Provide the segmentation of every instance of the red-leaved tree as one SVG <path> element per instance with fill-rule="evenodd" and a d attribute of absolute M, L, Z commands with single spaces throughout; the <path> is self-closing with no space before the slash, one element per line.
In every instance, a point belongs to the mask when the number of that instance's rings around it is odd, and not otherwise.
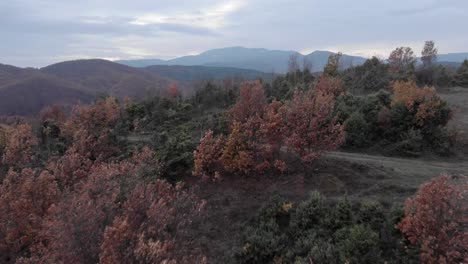
<path fill-rule="evenodd" d="M 397 226 L 407 238 L 412 243 L 420 246 L 421 253 L 420 258 L 422 263 L 434 264 L 438 263 L 442 264 L 455 263 L 468 263 L 468 237 L 467 228 L 468 220 L 467 216 L 468 208 L 468 177 L 462 176 L 455 180 L 446 175 L 442 175 L 427 183 L 423 184 L 416 195 L 405 202 L 405 216 Z"/>
<path fill-rule="evenodd" d="M 262 84 L 258 80 L 253 82 L 248 82 L 244 83 L 240 89 L 240 95 L 236 103 L 230 111 L 231 122 L 238 122 L 242 123 L 247 121 L 250 118 L 257 115 L 261 116 L 264 110 L 266 103 L 266 98 L 264 89 Z"/>
<path fill-rule="evenodd" d="M 22 168 L 26 166 L 31 164 L 34 160 L 34 147 L 37 146 L 38 142 L 36 137 L 33 133 L 31 126 L 28 124 L 18 124 L 13 130 L 7 141 L 2 160 L 2 163 L 7 166 L 18 168 Z"/>
<path fill-rule="evenodd" d="M 91 166 L 87 176 L 80 181 L 72 188 L 66 188 L 59 200 L 49 208 L 48 213 L 44 218 L 43 226 L 38 242 L 35 246 L 29 259 L 23 259 L 23 263 L 64 263 L 98 263 L 104 231 L 122 212 L 123 205 L 138 184 L 143 184 L 150 181 L 146 174 L 148 169 L 157 166 L 153 152 L 146 148 L 140 152 L 136 152 L 132 158 L 118 162 L 106 163 L 96 163 Z"/>
<path fill-rule="evenodd" d="M 209 130 L 201 140 L 199 144 L 194 152 L 194 169 L 192 173 L 194 176 L 198 176 L 202 177 L 206 179 L 219 179 L 221 171 L 220 159 L 223 152 L 224 142 L 223 137 L 214 138 L 213 131 Z"/>
<path fill-rule="evenodd" d="M 58 201 L 60 192 L 53 176 L 46 172 L 40 173 L 34 170 L 28 168 L 17 172 L 10 170 L 0 186 L 0 261 L 3 263 L 13 262 L 17 257 L 29 254 L 29 247 L 34 244 L 42 227 L 43 220 L 50 206 Z"/>
<path fill-rule="evenodd" d="M 104 264 L 137 263 L 206 263 L 206 259 L 202 254 L 197 244 L 190 239 L 189 231 L 192 220 L 199 214 L 204 202 L 199 202 L 191 193 L 184 191 L 182 185 L 172 186 L 167 182 L 159 180 L 152 184 L 137 186 L 133 191 L 124 205 L 123 214 L 114 220 L 111 226 L 106 229 L 101 247 L 99 261 Z"/>
<path fill-rule="evenodd" d="M 64 134 L 70 137 L 73 143 L 71 147 L 72 151 L 77 153 L 82 156 L 91 160 L 103 160 L 115 154 L 118 150 L 113 143 L 113 130 L 120 117 L 121 108 L 115 98 L 110 97 L 103 100 L 98 101 L 92 105 L 88 106 L 77 106 L 70 117 L 65 124 Z"/>
<path fill-rule="evenodd" d="M 328 151 L 334 150 L 342 144 L 344 140 L 344 130 L 343 125 L 339 124 L 333 114 L 332 116 L 335 103 L 335 98 L 333 94 L 322 91 L 327 89 L 316 89 L 316 91 L 309 90 L 308 92 L 296 91 L 291 102 L 288 104 L 286 116 L 286 124 L 287 129 L 286 136 L 286 146 L 300 158 L 305 168 L 313 161 Z"/>

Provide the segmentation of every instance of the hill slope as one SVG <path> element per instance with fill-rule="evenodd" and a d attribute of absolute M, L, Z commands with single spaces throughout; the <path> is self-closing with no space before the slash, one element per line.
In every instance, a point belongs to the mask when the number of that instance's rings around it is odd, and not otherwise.
<path fill-rule="evenodd" d="M 144 68 L 150 72 L 171 79 L 179 81 L 186 82 L 201 80 L 222 80 L 226 78 L 239 78 L 247 80 L 251 80 L 259 78 L 267 79 L 271 79 L 271 74 L 267 74 L 259 71 L 244 69 L 224 67 L 193 66 L 167 65 L 154 65 Z"/>
<path fill-rule="evenodd" d="M 89 103 L 95 97 L 81 90 L 74 84 L 59 79 L 44 75 L 36 75 L 0 87 L 0 115 L 15 115 L 28 116 L 35 115 L 41 111 L 44 107 L 57 104 L 65 107 L 80 103 Z"/>
<path fill-rule="evenodd" d="M 68 61 L 55 64 L 42 68 L 40 71 L 80 85 L 88 92 L 94 94 L 107 94 L 121 98 L 128 96 L 134 98 L 144 98 L 142 97 L 158 94 L 160 90 L 169 86 L 171 80 L 163 77 L 160 77 L 145 70 L 139 69 L 104 60 L 97 59 L 83 60 Z"/>

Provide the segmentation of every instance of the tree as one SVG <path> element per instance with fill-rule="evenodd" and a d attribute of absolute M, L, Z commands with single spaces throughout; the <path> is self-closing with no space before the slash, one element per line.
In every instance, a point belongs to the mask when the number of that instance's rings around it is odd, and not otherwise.
<path fill-rule="evenodd" d="M 197 148 L 194 152 L 194 169 L 192 175 L 206 178 L 219 179 L 221 171 L 220 159 L 223 152 L 224 141 L 222 137 L 213 138 L 213 131 L 209 130 L 201 140 Z"/>
<path fill-rule="evenodd" d="M 177 84 L 176 83 L 172 83 L 169 87 L 168 90 L 168 94 L 171 99 L 176 99 L 180 97 L 181 95 L 181 93 L 179 89 Z"/>
<path fill-rule="evenodd" d="M 53 154 L 57 154 L 65 149 L 65 145 L 62 139 L 62 131 L 64 123 L 65 123 L 66 117 L 62 110 L 59 106 L 55 105 L 53 106 L 47 107 L 41 111 L 40 116 L 41 128 L 40 132 L 41 138 L 41 144 L 47 147 L 47 151 L 49 156 Z"/>
<path fill-rule="evenodd" d="M 317 90 L 315 93 L 311 90 L 306 92 L 296 91 L 293 98 L 286 107 L 286 124 L 287 130 L 285 134 L 286 140 L 286 146 L 296 154 L 297 154 L 306 168 L 317 158 L 327 151 L 334 150 L 344 142 L 344 127 L 337 122 L 336 118 L 332 116 L 334 108 L 335 100 L 333 94 Z"/>
<path fill-rule="evenodd" d="M 131 158 L 117 162 L 108 163 L 100 162 L 95 162 L 83 179 L 72 188 L 67 186 L 60 197 L 48 210 L 42 224 L 43 227 L 37 240 L 37 245 L 33 248 L 30 260 L 33 263 L 98 263 L 104 232 L 113 220 L 121 214 L 123 204 L 127 201 L 129 196 L 139 184 L 147 184 L 152 181 L 153 168 L 158 166 L 154 159 L 154 153 L 145 147 L 141 152 L 135 151 Z"/>
<path fill-rule="evenodd" d="M 14 262 L 15 259 L 22 256 L 26 256 L 30 253 L 29 249 L 37 240 L 43 224 L 44 218 L 50 206 L 58 201 L 60 192 L 53 176 L 47 172 L 40 173 L 36 170 L 27 168 L 17 172 L 10 170 L 0 186 L 0 259 L 2 263 Z"/>
<path fill-rule="evenodd" d="M 2 160 L 2 163 L 8 166 L 19 168 L 24 167 L 34 161 L 33 152 L 38 143 L 37 139 L 33 133 L 30 124 L 18 124 L 15 128 L 11 134 L 7 142 Z"/>
<path fill-rule="evenodd" d="M 263 155 L 263 162 L 267 161 L 270 163 L 268 167 L 273 167 L 283 173 L 287 168 L 286 164 L 280 157 L 281 148 L 284 144 L 285 140 L 285 130 L 286 132 L 285 121 L 284 104 L 275 100 L 267 105 L 260 125 L 258 138 L 256 139 L 261 149 L 259 152 Z"/>
<path fill-rule="evenodd" d="M 0 125 L 0 156 L 3 157 L 3 153 L 5 148 L 7 145 L 11 134 L 13 130 L 13 128 L 9 126 L 5 125 Z"/>
<path fill-rule="evenodd" d="M 438 52 L 436 48 L 435 49 L 435 45 L 434 41 L 430 40 L 428 41 L 426 41 L 422 51 L 421 54 L 421 60 L 423 64 L 423 68 L 431 68 L 437 59 L 437 54 Z"/>
<path fill-rule="evenodd" d="M 408 239 L 411 243 L 419 245 L 421 250 L 420 258 L 422 263 L 462 263 L 468 261 L 468 253 L 467 249 L 468 241 L 468 235 L 466 232 L 466 213 L 468 209 L 468 177 L 462 176 L 458 179 L 451 179 L 446 175 L 442 175 L 422 185 L 417 193 L 414 197 L 407 199 L 405 206 L 405 216 L 397 226 Z"/>
<path fill-rule="evenodd" d="M 361 65 L 345 70 L 342 74 L 346 89 L 354 93 L 367 93 L 374 92 L 378 91 L 382 89 L 388 89 L 389 85 L 389 78 L 388 65 L 379 60 L 377 57 L 373 57 L 365 61 L 363 65 Z"/>
<path fill-rule="evenodd" d="M 206 259 L 201 253 L 200 247 L 189 238 L 189 232 L 191 228 L 191 222 L 200 212 L 205 203 L 199 200 L 192 194 L 183 190 L 183 186 L 179 184 L 174 187 L 164 181 L 159 180 L 152 184 L 146 185 L 138 185 L 132 192 L 123 207 L 123 214 L 116 218 L 110 227 L 106 228 L 100 249 L 99 262 L 104 264 L 127 263 L 206 263 Z"/>
<path fill-rule="evenodd" d="M 338 76 L 339 72 L 340 64 L 340 60 L 342 56 L 342 52 L 338 52 L 340 53 L 332 54 L 328 57 L 328 61 L 324 68 L 324 75 L 334 77 Z"/>
<path fill-rule="evenodd" d="M 66 122 L 64 126 L 64 135 L 68 136 L 74 144 L 70 147 L 71 152 L 75 152 L 82 156 L 92 160 L 104 160 L 118 152 L 118 150 L 115 145 L 117 139 L 113 133 L 114 128 L 120 118 L 121 113 L 121 109 L 116 99 L 109 97 L 103 100 L 100 100 L 89 106 L 79 106 L 75 107 L 71 116 Z"/>
<path fill-rule="evenodd" d="M 293 53 L 289 56 L 288 65 L 288 73 L 294 74 L 298 71 L 300 70 L 299 67 L 298 59 L 298 55 L 297 53 Z"/>
<path fill-rule="evenodd" d="M 409 80 L 414 73 L 414 69 L 416 61 L 416 57 L 414 53 L 410 47 L 399 47 L 392 51 L 388 59 L 390 71 L 393 75 L 394 79 L 401 80 Z"/>
<path fill-rule="evenodd" d="M 401 104 L 405 105 L 408 110 L 414 115 L 414 123 L 420 127 L 427 127 L 445 125 L 452 118 L 452 113 L 446 106 L 446 102 L 444 101 L 437 95 L 436 90 L 432 87 L 419 88 L 414 81 L 404 82 L 398 81 L 395 82 L 393 87 L 394 95 L 392 105 Z"/>
<path fill-rule="evenodd" d="M 303 59 L 303 72 L 306 73 L 310 73 L 308 74 L 312 73 L 313 69 L 313 65 L 312 62 L 305 57 Z"/>
<path fill-rule="evenodd" d="M 240 90 L 240 95 L 236 103 L 229 112 L 232 122 L 244 122 L 251 117 L 257 115 L 262 115 L 266 102 L 266 98 L 264 89 L 262 84 L 258 80 L 253 82 L 248 82 L 244 83 Z"/>
<path fill-rule="evenodd" d="M 461 66 L 458 68 L 456 73 L 454 77 L 455 84 L 462 87 L 468 88 L 468 60 L 465 59 Z"/>
<path fill-rule="evenodd" d="M 231 131 L 227 139 L 220 159 L 225 170 L 232 173 L 239 173 L 247 175 L 255 170 L 257 163 L 254 161 L 258 152 L 255 146 L 254 130 L 250 129 L 252 126 L 253 119 L 249 119 L 249 124 L 236 122 L 231 125 Z"/>

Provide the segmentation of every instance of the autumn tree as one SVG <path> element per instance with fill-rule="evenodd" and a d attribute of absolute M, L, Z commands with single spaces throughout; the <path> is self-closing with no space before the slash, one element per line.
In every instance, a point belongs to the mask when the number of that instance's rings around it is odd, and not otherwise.
<path fill-rule="evenodd" d="M 286 164 L 280 157 L 281 147 L 284 146 L 286 129 L 285 124 L 285 111 L 284 104 L 275 100 L 267 105 L 259 127 L 259 136 L 257 139 L 260 145 L 261 150 L 260 151 L 263 155 L 264 161 L 269 163 L 268 167 L 274 168 L 283 173 L 287 168 Z"/>
<path fill-rule="evenodd" d="M 28 124 L 18 124 L 13 130 L 7 141 L 3 155 L 2 162 L 4 165 L 13 167 L 20 168 L 24 167 L 34 161 L 34 148 L 37 146 L 38 142 L 36 137 L 33 133 L 31 126 Z"/>
<path fill-rule="evenodd" d="M 71 116 L 64 125 L 64 134 L 71 138 L 72 143 L 71 150 L 91 160 L 104 160 L 118 151 L 115 145 L 116 140 L 113 130 L 120 117 L 121 109 L 115 98 L 110 97 L 103 100 L 98 101 L 92 105 L 88 106 L 79 106 L 75 107 Z"/>
<path fill-rule="evenodd" d="M 344 137 L 344 129 L 343 125 L 339 124 L 333 114 L 335 99 L 333 94 L 326 92 L 328 89 L 323 88 L 314 92 L 311 90 L 306 92 L 296 91 L 293 98 L 287 107 L 286 120 L 286 124 L 287 130 L 285 135 L 286 139 L 286 146 L 299 157 L 306 169 L 310 163 L 322 155 L 327 151 L 334 150 L 343 143 Z"/>
<path fill-rule="evenodd" d="M 57 203 L 60 196 L 60 192 L 54 178 L 50 173 L 46 172 L 41 173 L 37 170 L 27 168 L 17 172 L 10 170 L 0 186 L 0 262 L 4 263 L 13 262 L 17 257 L 26 256 L 30 253 L 29 249 L 37 240 L 43 224 L 44 218 L 49 208 L 52 204 Z"/>
<path fill-rule="evenodd" d="M 254 171 L 257 164 L 255 161 L 257 153 L 254 130 L 250 129 L 254 123 L 254 119 L 249 119 L 249 123 L 242 124 L 238 122 L 234 122 L 231 126 L 231 130 L 229 135 L 226 140 L 225 146 L 220 159 L 225 170 L 232 173 L 240 173 L 246 175 Z M 255 121 L 260 121 L 257 117 Z M 256 122 L 257 126 L 260 122 Z"/>
<path fill-rule="evenodd" d="M 395 79 L 400 80 L 406 80 L 410 79 L 414 72 L 415 65 L 416 61 L 416 57 L 414 53 L 410 47 L 399 47 L 392 51 L 388 59 L 389 67 L 390 67 L 390 71 L 393 75 Z"/>
<path fill-rule="evenodd" d="M 176 83 L 172 83 L 169 87 L 168 90 L 168 94 L 171 99 L 176 99 L 180 97 L 181 95 L 181 93 L 179 89 L 177 84 Z"/>
<path fill-rule="evenodd" d="M 427 183 L 423 184 L 415 196 L 408 199 L 405 204 L 405 216 L 397 226 L 411 243 L 419 245 L 421 252 L 420 257 L 421 263 L 464 263 L 468 261 L 468 235 L 466 231 L 468 204 L 468 178 L 465 176 L 461 176 L 457 179 L 452 179 L 446 175 L 442 175 Z"/>
<path fill-rule="evenodd" d="M 184 190 L 182 185 L 172 186 L 164 181 L 159 180 L 154 183 L 147 185 L 138 185 L 132 192 L 123 206 L 123 214 L 115 219 L 110 227 L 106 228 L 100 249 L 99 262 L 104 264 L 125 263 L 206 263 L 206 259 L 202 254 L 199 247 L 189 236 L 192 221 L 200 212 L 204 203 L 198 200 L 190 193 Z"/>
<path fill-rule="evenodd" d="M 240 95 L 235 105 L 231 108 L 229 112 L 232 122 L 244 122 L 248 119 L 253 116 L 262 114 L 266 103 L 266 98 L 264 89 L 262 84 L 258 80 L 253 82 L 248 82 L 244 83 L 240 90 Z"/>
<path fill-rule="evenodd" d="M 221 173 L 221 169 L 220 159 L 223 152 L 224 142 L 223 137 L 214 138 L 213 131 L 209 130 L 201 140 L 199 144 L 194 152 L 194 169 L 192 173 L 195 176 L 199 176 L 205 178 L 219 179 Z"/>
<path fill-rule="evenodd" d="M 38 240 L 38 245 L 35 246 L 30 259 L 34 263 L 98 263 L 101 245 L 105 229 L 120 213 L 123 205 L 138 184 L 147 184 L 155 179 L 151 177 L 153 173 L 150 168 L 157 167 L 153 152 L 146 148 L 139 152 L 135 152 L 131 158 L 117 162 L 103 163 L 94 163 L 85 177 L 72 188 L 65 188 L 59 200 L 50 207 L 47 214 L 44 218 L 43 227 Z"/>
<path fill-rule="evenodd" d="M 427 127 L 429 128 L 433 126 L 444 125 L 452 118 L 452 112 L 446 106 L 446 102 L 439 96 L 437 94 L 436 90 L 432 87 L 419 88 L 414 81 L 403 82 L 401 81 L 394 82 L 393 88 L 394 94 L 392 104 L 394 106 L 398 104 L 403 104 L 414 117 L 413 123 L 418 125 L 420 127 Z"/>
<path fill-rule="evenodd" d="M 3 153 L 5 148 L 7 145 L 9 139 L 12 132 L 12 128 L 10 126 L 6 125 L 0 125 L 0 156 L 3 157 Z"/>
<path fill-rule="evenodd" d="M 47 169 L 53 173 L 62 188 L 66 187 L 69 188 L 83 179 L 86 178 L 93 165 L 105 161 L 119 152 L 116 135 L 114 133 L 114 129 L 120 117 L 120 107 L 115 98 L 106 98 L 108 99 L 98 101 L 92 105 L 88 106 L 77 106 L 70 117 L 66 121 L 63 126 L 63 135 L 67 137 L 72 143 L 64 155 L 57 157 L 52 157 L 47 164 Z"/>

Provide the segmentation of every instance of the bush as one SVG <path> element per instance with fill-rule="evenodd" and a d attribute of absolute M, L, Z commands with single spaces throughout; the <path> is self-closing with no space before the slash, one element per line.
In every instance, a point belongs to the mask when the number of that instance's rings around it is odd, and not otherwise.
<path fill-rule="evenodd" d="M 394 211 L 386 210 L 378 203 L 351 204 L 346 197 L 338 202 L 326 199 L 317 192 L 312 192 L 310 197 L 297 205 L 280 198 L 276 198 L 261 209 L 258 215 L 246 229 L 241 238 L 239 251 L 236 255 L 237 261 L 241 263 L 309 263 L 359 263 L 411 263 L 410 259 L 414 259 L 413 253 L 401 247 L 402 243 L 401 234 L 393 227 L 401 218 L 393 217 Z"/>
<path fill-rule="evenodd" d="M 369 137 L 368 133 L 369 129 L 369 126 L 365 119 L 363 114 L 359 112 L 354 112 L 345 122 L 346 141 L 346 145 L 352 147 L 359 147 L 357 148 L 366 147 L 369 145 Z"/>

